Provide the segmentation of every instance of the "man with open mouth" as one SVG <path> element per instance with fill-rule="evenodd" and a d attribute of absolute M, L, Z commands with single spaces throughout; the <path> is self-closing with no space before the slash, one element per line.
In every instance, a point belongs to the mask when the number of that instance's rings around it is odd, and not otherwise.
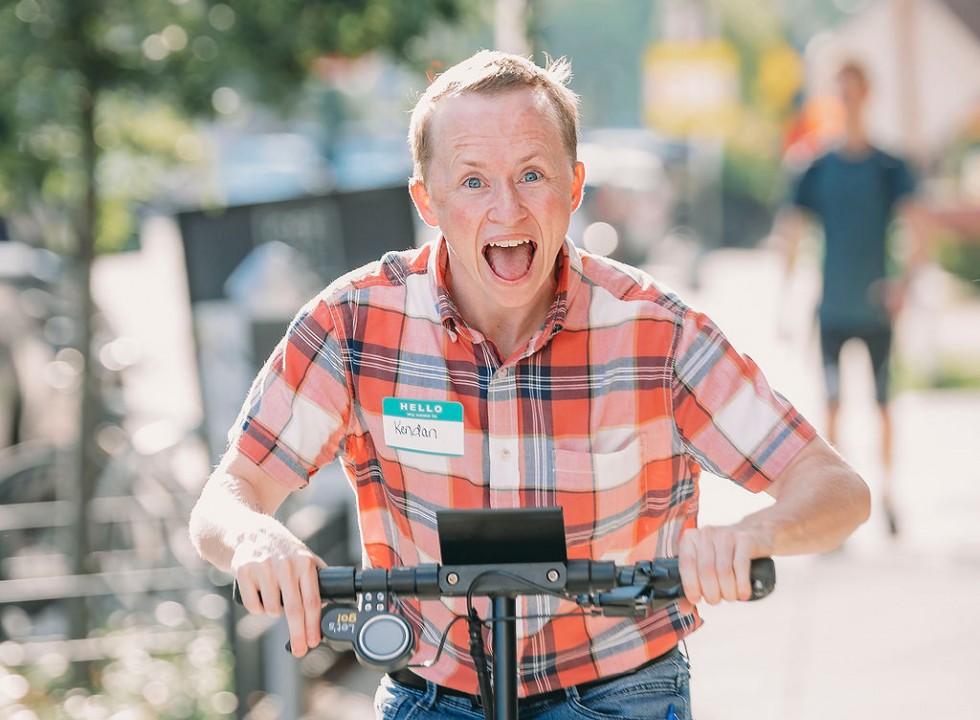
<path fill-rule="evenodd" d="M 357 499 L 364 563 L 378 569 L 441 562 L 435 515 L 445 509 L 562 507 L 568 557 L 629 564 L 661 557 L 677 557 L 685 598 L 638 618 L 584 615 L 572 601 L 546 595 L 519 598 L 516 648 L 520 718 L 622 717 L 690 719 L 688 660 L 678 647 L 702 623 L 694 605 L 749 598 L 751 561 L 755 557 L 832 550 L 868 517 L 868 491 L 863 481 L 823 440 L 787 399 L 773 390 L 752 360 L 736 351 L 712 321 L 662 289 L 644 272 L 580 250 L 566 235 L 571 215 L 581 203 L 586 169 L 577 158 L 578 98 L 567 86 L 571 67 L 563 59 L 541 68 L 525 57 L 483 50 L 440 75 L 421 96 L 412 114 L 410 141 L 416 165 L 408 189 L 423 221 L 440 230 L 439 238 L 417 249 L 392 253 L 332 284 L 304 307 L 252 386 L 225 456 L 208 481 L 191 519 L 191 532 L 203 557 L 235 574 L 244 605 L 253 613 L 286 614 L 293 654 L 301 656 L 321 641 L 317 569 L 324 563 L 272 516 L 290 492 L 306 486 L 320 468 L 338 458 Z M 481 717 L 477 674 L 465 626 L 452 621 L 466 612 L 465 598 L 398 600 L 397 607 L 418 638 L 410 664 L 384 677 L 375 700 L 379 719 Z M 701 468 L 776 499 L 774 503 L 728 527 L 697 527 Z"/>
<path fill-rule="evenodd" d="M 570 149 L 558 131 L 558 111 L 542 89 L 524 87 L 491 94 L 472 92 L 447 96 L 431 107 L 423 105 L 414 120 L 416 127 L 427 121 L 426 137 L 439 140 L 419 142 L 421 154 L 409 190 L 424 221 L 442 231 L 448 253 L 448 291 L 466 323 L 490 338 L 504 362 L 539 329 L 554 301 L 557 284 L 556 259 L 564 245 L 570 217 L 582 199 L 585 171 L 582 163 L 570 161 Z"/>

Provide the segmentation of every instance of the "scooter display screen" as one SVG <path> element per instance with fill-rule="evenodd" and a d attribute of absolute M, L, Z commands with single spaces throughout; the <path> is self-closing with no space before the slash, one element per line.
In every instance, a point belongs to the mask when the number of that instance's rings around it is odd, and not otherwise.
<path fill-rule="evenodd" d="M 443 565 L 566 562 L 566 545 L 562 507 L 544 508 L 449 510 L 437 512 L 437 524 Z"/>

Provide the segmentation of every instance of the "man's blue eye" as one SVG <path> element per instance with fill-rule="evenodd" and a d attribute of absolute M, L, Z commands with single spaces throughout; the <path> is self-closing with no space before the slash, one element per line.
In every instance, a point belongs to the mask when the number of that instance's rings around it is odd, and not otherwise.
<path fill-rule="evenodd" d="M 524 182 L 534 182 L 540 178 L 539 173 L 535 171 L 528 171 L 524 173 L 523 178 Z"/>
<path fill-rule="evenodd" d="M 472 177 L 466 180 L 467 187 L 475 189 L 482 187 L 482 182 L 478 178 Z"/>

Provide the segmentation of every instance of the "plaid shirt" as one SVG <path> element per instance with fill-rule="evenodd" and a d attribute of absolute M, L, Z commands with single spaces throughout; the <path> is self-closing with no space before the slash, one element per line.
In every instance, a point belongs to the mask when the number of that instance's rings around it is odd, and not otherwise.
<path fill-rule="evenodd" d="M 435 512 L 445 508 L 563 507 L 569 557 L 628 563 L 676 555 L 682 530 L 696 526 L 701 468 L 729 478 L 753 492 L 764 490 L 816 433 L 799 413 L 769 387 L 755 363 L 736 352 L 711 321 L 662 291 L 642 272 L 583 252 L 567 241 L 559 257 L 558 290 L 545 322 L 522 350 L 503 360 L 485 338 L 462 319 L 446 289 L 447 251 L 443 240 L 409 251 L 392 253 L 331 285 L 303 309 L 254 383 L 232 444 L 284 486 L 300 489 L 321 466 L 339 458 L 356 493 L 365 561 L 375 568 L 440 561 Z M 676 605 L 641 618 L 549 617 L 575 611 L 575 604 L 546 595 L 518 598 L 518 613 L 536 617 L 518 623 L 518 656 L 522 696 L 574 685 L 632 668 L 667 651 L 701 623 L 697 613 L 683 614 Z M 457 445 L 432 452 L 407 451 L 385 425 L 384 398 L 462 408 Z M 429 661 L 454 613 L 465 614 L 464 600 L 404 601 L 399 604 L 419 640 L 413 662 Z M 440 661 L 418 673 L 435 682 L 468 692 L 478 691 L 464 623 L 454 625 Z"/>

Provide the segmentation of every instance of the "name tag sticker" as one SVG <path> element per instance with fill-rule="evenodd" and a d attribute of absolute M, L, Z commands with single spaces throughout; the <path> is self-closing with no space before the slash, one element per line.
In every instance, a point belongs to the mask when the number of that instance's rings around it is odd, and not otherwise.
<path fill-rule="evenodd" d="M 460 402 L 416 400 L 402 398 L 386 397 L 383 401 L 383 426 L 386 445 L 393 448 L 438 455 L 462 456 L 464 448 L 463 406 Z"/>

